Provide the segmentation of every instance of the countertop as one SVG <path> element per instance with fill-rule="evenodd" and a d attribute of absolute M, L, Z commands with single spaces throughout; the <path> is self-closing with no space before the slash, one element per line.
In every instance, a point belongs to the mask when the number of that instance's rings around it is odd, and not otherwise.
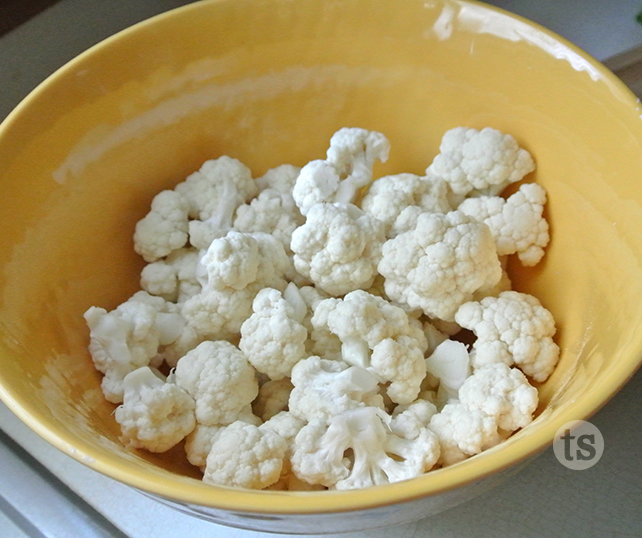
<path fill-rule="evenodd" d="M 480 497 L 428 519 L 396 527 L 331 536 L 350 538 L 487 537 L 642 537 L 642 422 L 642 371 L 638 372 L 609 403 L 590 419 L 604 436 L 605 450 L 598 464 L 585 471 L 572 471 L 559 464 L 551 448 L 498 487 Z M 0 403 L 0 537 L 5 538 L 84 536 L 144 538 L 148 537 L 257 538 L 274 535 L 228 528 L 187 516 L 82 465 L 43 441 Z M 0 37 L 0 120 L 32 89 L 61 65 L 93 44 L 142 19 L 190 2 L 175 0 L 52 0 L 36 3 L 47 8 Z M 552 2 L 507 0 L 488 2 L 530 18 L 555 31 L 603 61 L 642 44 L 642 27 L 635 22 L 635 16 L 642 7 L 642 2 L 619 0 L 614 2 L 567 0 Z M 7 14 L 0 7 L 0 18 Z"/>

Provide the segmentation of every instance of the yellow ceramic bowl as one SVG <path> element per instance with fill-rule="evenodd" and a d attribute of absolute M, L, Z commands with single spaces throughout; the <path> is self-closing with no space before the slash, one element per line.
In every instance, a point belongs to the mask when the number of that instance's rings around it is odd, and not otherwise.
<path fill-rule="evenodd" d="M 348 531 L 420 518 L 471 497 L 551 443 L 557 429 L 568 421 L 589 417 L 625 383 L 641 362 L 642 350 L 642 114 L 632 94 L 604 67 L 557 36 L 526 21 L 477 3 L 449 0 L 224 0 L 197 2 L 138 25 L 92 48 L 48 79 L 15 110 L 0 128 L 0 288 L 0 398 L 23 420 L 50 443 L 98 471 L 209 519 L 250 528 L 286 532 Z M 144 215 L 154 194 L 179 182 L 205 160 L 225 154 L 242 159 L 257 176 L 279 163 L 301 164 L 323 156 L 331 133 L 343 126 L 358 126 L 385 132 L 392 144 L 391 158 L 377 173 L 422 172 L 436 153 L 442 133 L 459 124 L 479 128 L 491 126 L 513 134 L 538 162 L 534 178 L 548 189 L 552 240 L 544 263 L 531 271 L 514 264 L 510 267 L 517 289 L 535 294 L 557 317 L 562 354 L 558 369 L 542 387 L 537 419 L 502 445 L 462 463 L 406 482 L 352 492 L 286 493 L 233 490 L 203 485 L 178 452 L 158 456 L 125 450 L 118 441 L 119 432 L 86 349 L 88 334 L 81 314 L 92 304 L 113 308 L 137 289 L 142 262 L 132 251 L 134 223 Z"/>

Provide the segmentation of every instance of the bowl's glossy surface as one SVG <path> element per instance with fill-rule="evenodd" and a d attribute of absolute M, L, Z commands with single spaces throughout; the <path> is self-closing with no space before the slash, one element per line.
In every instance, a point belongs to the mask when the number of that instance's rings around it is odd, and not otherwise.
<path fill-rule="evenodd" d="M 474 495 L 550 443 L 561 424 L 592 415 L 632 375 L 642 359 L 642 122 L 636 99 L 605 68 L 550 32 L 480 4 L 456 1 L 392 0 L 225 0 L 199 2 L 142 23 L 89 50 L 42 84 L 0 127 L 0 182 L 3 192 L 0 231 L 0 398 L 32 428 L 60 449 L 103 473 L 219 522 L 279 532 L 319 532 L 318 523 L 325 520 L 330 533 L 410 520 L 436 512 Z M 227 154 L 245 162 L 257 177 L 270 167 L 286 162 L 301 165 L 324 154 L 330 135 L 342 126 L 358 126 L 385 132 L 393 145 L 389 161 L 375 170 L 380 174 L 405 171 L 421 173 L 430 162 L 446 129 L 460 125 L 480 128 L 489 125 L 513 134 L 535 157 L 538 168 L 533 177 L 549 191 L 548 215 L 553 237 L 543 264 L 532 270 L 509 266 L 517 289 L 535 294 L 557 318 L 562 358 L 554 375 L 542 386 L 537 420 L 504 444 L 460 464 L 405 482 L 360 491 L 301 494 L 231 490 L 204 485 L 178 454 L 154 455 L 126 451 L 118 441 L 118 429 L 86 350 L 88 338 L 82 314 L 91 304 L 113 308 L 137 289 L 141 260 L 133 253 L 131 236 L 135 222 L 146 213 L 153 194 L 180 181 L 207 159 Z"/>

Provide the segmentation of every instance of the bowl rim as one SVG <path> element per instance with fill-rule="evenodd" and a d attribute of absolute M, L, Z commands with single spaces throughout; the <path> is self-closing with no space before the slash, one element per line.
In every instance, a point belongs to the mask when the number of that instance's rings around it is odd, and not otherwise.
<path fill-rule="evenodd" d="M 642 365 L 642 340 L 636 350 L 640 358 L 629 371 L 612 374 L 601 392 L 588 395 L 580 402 L 575 401 L 558 412 L 554 420 L 528 433 L 528 442 L 521 430 L 511 437 L 515 442 L 502 443 L 498 450 L 491 449 L 445 469 L 438 469 L 411 480 L 356 490 L 312 492 L 249 490 L 207 485 L 199 481 L 158 468 L 157 472 L 152 472 L 146 467 L 114 457 L 110 460 L 86 442 L 80 441 L 51 421 L 46 426 L 26 400 L 0 383 L 0 400 L 33 431 L 50 444 L 81 463 L 113 479 L 143 491 L 175 502 L 251 514 L 324 514 L 359 511 L 425 498 L 457 489 L 519 464 L 550 446 L 559 427 L 573 420 L 589 418 L 607 403 L 630 379 Z M 209 9 L 210 5 L 226 3 L 233 0 L 202 0 L 171 9 L 136 23 L 100 41 L 73 58 L 44 79 L 14 108 L 0 124 L 0 140 L 33 101 L 59 79 L 92 56 L 128 36 L 154 26 L 163 20 L 194 10 Z M 576 45 L 544 26 L 507 10 L 476 0 L 438 0 L 443 5 L 475 6 L 521 23 L 534 35 L 540 34 L 561 44 L 596 70 L 604 83 L 633 109 L 640 110 L 639 101 L 630 89 L 604 65 Z M 257 0 L 275 3 L 286 0 Z M 287 497 L 287 507 L 282 501 Z M 243 0 L 250 4 L 255 0 Z"/>

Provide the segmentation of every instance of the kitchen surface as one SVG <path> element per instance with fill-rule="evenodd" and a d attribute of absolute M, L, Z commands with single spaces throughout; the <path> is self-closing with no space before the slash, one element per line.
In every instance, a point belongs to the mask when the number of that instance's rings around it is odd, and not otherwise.
<path fill-rule="evenodd" d="M 559 463 L 551 447 L 519 469 L 496 488 L 472 500 L 430 518 L 400 526 L 332 536 L 359 538 L 394 538 L 551 537 L 642 537 L 642 459 L 639 454 L 642 443 L 642 370 L 637 373 L 614 398 L 590 419 L 604 438 L 604 453 L 595 466 L 585 470 L 570 470 Z M 0 402 L 0 538 L 64 538 L 68 537 L 191 538 L 259 538 L 273 535 L 220 526 L 180 512 L 92 470 L 47 444 Z M 4 118 L 39 82 L 68 61 L 97 42 L 141 20 L 190 2 L 175 0 L 81 0 L 39 1 L 8 2 L 0 11 L 0 119 Z M 488 2 L 529 18 L 560 34 L 612 68 L 636 89 L 639 49 L 642 45 L 642 26 L 635 18 L 642 9 L 642 0 L 589 1 L 569 0 L 546 2 L 532 0 Z"/>

